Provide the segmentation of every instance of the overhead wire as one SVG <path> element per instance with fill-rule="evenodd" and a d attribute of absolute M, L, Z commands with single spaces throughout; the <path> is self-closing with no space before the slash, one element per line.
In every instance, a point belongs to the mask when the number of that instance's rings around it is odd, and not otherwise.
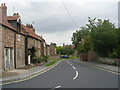
<path fill-rule="evenodd" d="M 71 14 L 64 2 L 65 1 L 61 0 L 63 4 L 63 5 L 71 19 L 73 23 L 76 27 L 77 28 L 79 28 L 75 21 L 74 20 L 74 19 Z"/>

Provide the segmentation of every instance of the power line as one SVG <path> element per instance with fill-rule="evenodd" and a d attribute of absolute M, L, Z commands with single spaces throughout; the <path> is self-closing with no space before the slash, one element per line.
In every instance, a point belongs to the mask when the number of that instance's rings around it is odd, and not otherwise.
<path fill-rule="evenodd" d="M 74 20 L 71 14 L 68 9 L 63 0 L 61 0 L 64 6 L 70 17 L 74 25 L 78 28 L 79 28 L 75 21 Z"/>

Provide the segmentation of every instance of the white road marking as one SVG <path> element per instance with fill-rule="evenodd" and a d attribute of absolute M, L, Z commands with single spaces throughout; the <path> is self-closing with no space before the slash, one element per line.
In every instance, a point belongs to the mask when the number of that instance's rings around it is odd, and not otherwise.
<path fill-rule="evenodd" d="M 75 80 L 78 76 L 78 71 L 76 71 L 76 76 L 72 79 Z"/>
<path fill-rule="evenodd" d="M 78 75 L 78 71 L 76 71 L 76 74 L 74 78 L 72 79 L 74 80 L 78 77 L 79 73 Z M 75 71 L 77 69 L 68 61 L 67 61 L 72 67 Z"/>
<path fill-rule="evenodd" d="M 73 69 L 77 69 L 73 66 L 72 65 Z"/>
<path fill-rule="evenodd" d="M 49 90 L 53 90 L 61 87 L 62 86 L 57 86 L 55 87 Z"/>
<path fill-rule="evenodd" d="M 68 60 L 67 62 L 72 66 L 72 65 Z"/>

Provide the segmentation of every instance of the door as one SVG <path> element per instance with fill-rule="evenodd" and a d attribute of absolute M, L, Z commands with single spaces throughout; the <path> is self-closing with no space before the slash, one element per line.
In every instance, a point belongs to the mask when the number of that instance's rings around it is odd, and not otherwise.
<path fill-rule="evenodd" d="M 5 69 L 8 69 L 9 67 L 9 50 L 7 49 L 3 50 L 5 51 L 4 55 L 5 53 Z"/>
<path fill-rule="evenodd" d="M 13 49 L 11 48 L 5 48 L 4 52 L 5 60 L 5 69 L 12 69 L 13 67 L 13 57 L 14 53 L 13 55 Z"/>
<path fill-rule="evenodd" d="M 9 67 L 10 69 L 13 68 L 13 50 L 11 49 L 9 49 L 10 53 L 10 57 L 9 60 L 10 58 L 10 63 Z"/>

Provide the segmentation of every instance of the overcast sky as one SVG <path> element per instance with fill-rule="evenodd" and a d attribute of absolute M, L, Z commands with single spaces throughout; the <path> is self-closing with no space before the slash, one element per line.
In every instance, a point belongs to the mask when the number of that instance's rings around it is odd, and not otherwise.
<path fill-rule="evenodd" d="M 49 44 L 52 42 L 56 43 L 58 45 L 62 45 L 63 43 L 67 44 L 71 44 L 71 39 L 73 32 L 74 32 L 79 28 L 87 23 L 88 17 L 94 18 L 109 19 L 113 24 L 114 22 L 117 28 L 118 22 L 118 1 L 120 0 L 64 0 L 64 2 L 71 15 L 71 16 L 68 13 L 63 4 L 62 0 L 1 0 L 0 2 L 3 3 L 5 2 L 7 4 L 8 10 L 8 15 L 13 15 L 13 11 L 16 12 L 19 12 L 21 16 L 22 22 L 24 24 L 31 24 L 34 20 L 34 26 L 36 30 L 36 33 L 43 36 L 48 44 Z M 72 15 L 73 19 L 73 21 L 71 18 Z M 13 10 L 13 6 L 15 9 Z"/>

